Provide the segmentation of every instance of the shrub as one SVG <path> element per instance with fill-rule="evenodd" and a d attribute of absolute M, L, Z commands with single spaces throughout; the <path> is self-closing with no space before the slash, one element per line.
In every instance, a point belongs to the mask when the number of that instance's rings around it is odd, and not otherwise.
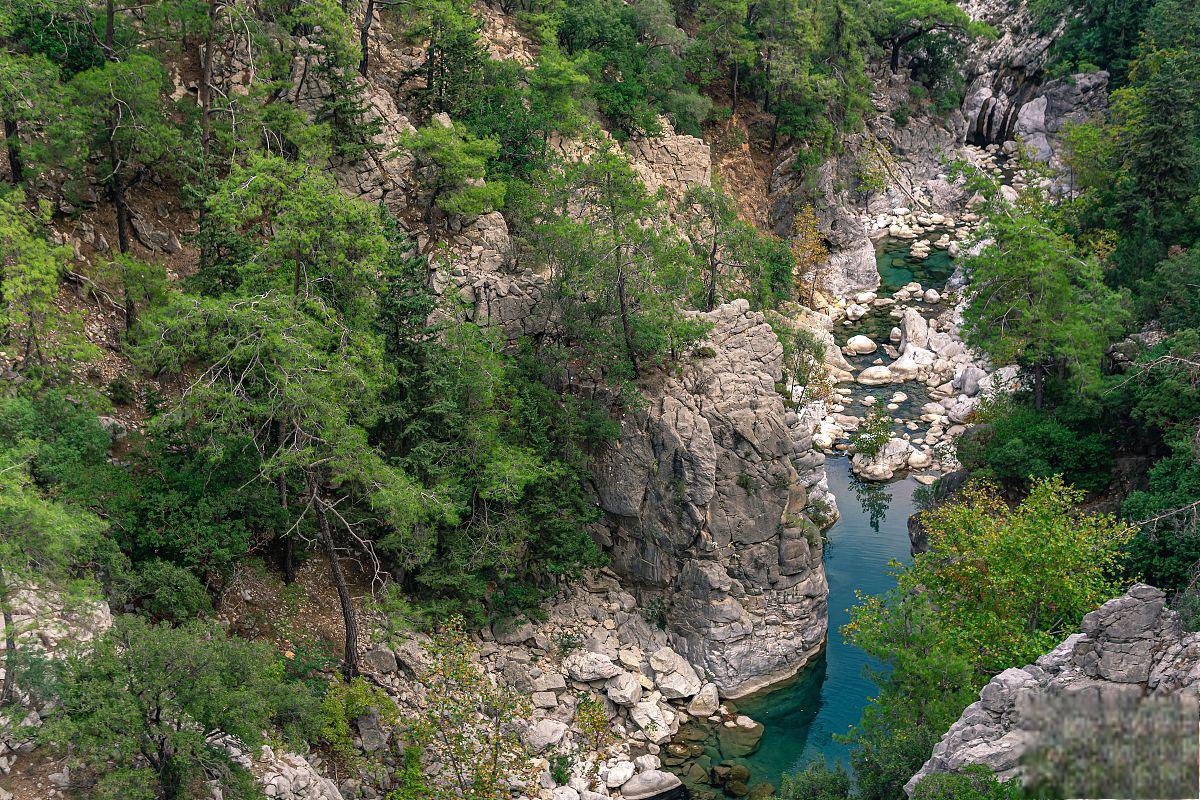
<path fill-rule="evenodd" d="M 891 437 L 892 419 L 885 408 L 876 407 L 851 436 L 850 442 L 854 452 L 869 459 L 875 458 L 882 450 Z"/>

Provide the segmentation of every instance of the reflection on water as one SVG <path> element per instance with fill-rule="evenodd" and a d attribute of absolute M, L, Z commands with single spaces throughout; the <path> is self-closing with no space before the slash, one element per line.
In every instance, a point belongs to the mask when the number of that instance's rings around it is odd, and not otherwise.
<path fill-rule="evenodd" d="M 862 512 L 868 515 L 870 528 L 876 532 L 880 532 L 880 525 L 886 517 L 892 495 L 891 487 L 887 484 L 861 480 L 851 475 L 850 482 L 850 488 L 858 501 Z"/>
<path fill-rule="evenodd" d="M 737 702 L 738 709 L 766 726 L 760 749 L 744 761 L 751 767 L 753 783 L 768 781 L 778 786 L 782 773 L 799 770 L 822 754 L 828 762 L 840 761 L 848 767 L 848 746 L 834 741 L 834 734 L 844 734 L 858 721 L 864 708 L 876 689 L 866 670 L 882 666 L 843 640 L 839 629 L 849 620 L 848 609 L 854 604 L 856 588 L 866 594 L 884 593 L 895 584 L 887 568 L 890 561 L 910 561 L 907 519 L 916 510 L 912 494 L 919 484 L 910 477 L 887 484 L 865 484 L 852 477 L 847 460 L 839 457 L 826 463 L 830 486 L 838 499 L 842 516 L 829 531 L 824 563 L 829 584 L 829 639 L 823 655 L 803 670 L 793 681 L 779 688 Z"/>

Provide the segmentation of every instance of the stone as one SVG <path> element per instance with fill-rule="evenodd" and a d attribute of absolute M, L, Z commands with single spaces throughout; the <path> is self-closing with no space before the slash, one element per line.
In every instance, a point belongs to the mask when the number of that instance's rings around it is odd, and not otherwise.
<path fill-rule="evenodd" d="M 551 800 L 580 800 L 580 793 L 574 788 L 570 786 L 558 786 L 551 790 Z"/>
<path fill-rule="evenodd" d="M 583 652 L 577 652 L 570 655 L 564 660 L 563 665 L 572 679 L 584 682 L 589 682 L 609 679 L 622 672 L 621 668 L 615 664 L 609 657 L 599 653 Z"/>
<path fill-rule="evenodd" d="M 611 789 L 620 788 L 633 777 L 635 772 L 635 765 L 629 761 L 621 761 L 610 767 L 604 779 L 607 786 Z"/>
<path fill-rule="evenodd" d="M 534 692 L 531 697 L 533 704 L 535 708 L 544 708 L 548 709 L 557 707 L 558 703 L 557 695 L 553 692 L 545 691 L 540 692 Z"/>
<path fill-rule="evenodd" d="M 526 745 L 533 752 L 540 753 L 561 743 L 566 735 L 568 728 L 564 722 L 552 719 L 543 719 L 536 723 L 527 730 L 523 738 Z"/>
<path fill-rule="evenodd" d="M 702 684 L 693 667 L 675 651 L 668 647 L 662 647 L 650 656 L 650 665 L 655 673 L 655 681 L 664 698 L 669 699 L 682 699 L 694 696 L 700 689 Z"/>
<path fill-rule="evenodd" d="M 1124 596 L 1111 600 L 1082 618 L 1082 632 L 1070 636 L 1030 666 L 1008 669 L 993 678 L 981 691 L 979 701 L 968 707 L 935 747 L 930 758 L 905 786 L 907 794 L 928 774 L 960 771 L 970 764 L 982 764 L 1004 781 L 1020 774 L 1022 756 L 1043 739 L 1056 742 L 1058 720 L 1094 720 L 1094 724 L 1085 727 L 1091 737 L 1104 736 L 1117 740 L 1130 738 L 1136 731 L 1123 727 L 1147 713 L 1158 721 L 1177 719 L 1182 741 L 1187 742 L 1189 760 L 1196 757 L 1194 731 L 1200 722 L 1194 696 L 1200 688 L 1200 633 L 1185 631 L 1177 613 L 1166 608 L 1163 592 L 1145 584 L 1135 584 Z"/>
<path fill-rule="evenodd" d="M 717 686 L 712 683 L 705 683 L 688 704 L 687 712 L 695 717 L 707 717 L 716 713 L 720 706 L 720 700 Z"/>
<path fill-rule="evenodd" d="M 747 717 L 739 717 L 733 725 L 726 724 L 717 728 L 719 745 L 722 756 L 726 759 L 742 758 L 750 755 L 757 751 L 763 737 L 764 727 L 761 723 L 757 723 Z"/>
<path fill-rule="evenodd" d="M 851 321 L 858 321 L 867 315 L 870 311 L 870 307 L 851 302 L 847 307 L 845 313 L 847 319 Z"/>
<path fill-rule="evenodd" d="M 883 365 L 874 365 L 866 368 L 859 373 L 855 380 L 862 385 L 873 386 L 889 384 L 893 382 L 894 377 L 890 368 Z"/>
<path fill-rule="evenodd" d="M 638 727 L 646 736 L 648 740 L 656 744 L 660 744 L 670 739 L 675 715 L 668 709 L 663 708 L 654 697 L 644 699 L 632 707 L 630 717 Z"/>
<path fill-rule="evenodd" d="M 682 781 L 673 774 L 655 769 L 639 773 L 633 777 L 621 787 L 621 793 L 625 800 L 646 800 L 675 790 L 682 786 Z"/>
<path fill-rule="evenodd" d="M 642 687 L 637 677 L 627 672 L 622 672 L 607 680 L 605 687 L 605 694 L 616 705 L 624 707 L 632 707 L 640 701 L 642 696 Z"/>
<path fill-rule="evenodd" d="M 512 645 L 521 644 L 533 638 L 536 633 L 534 626 L 528 620 L 512 618 L 497 620 L 492 626 L 491 630 L 496 641 L 502 644 L 508 644 Z"/>
<path fill-rule="evenodd" d="M 382 674 L 391 674 L 397 672 L 398 665 L 395 653 L 386 647 L 376 647 L 366 652 L 362 657 L 363 665 L 369 669 Z"/>
<path fill-rule="evenodd" d="M 532 679 L 531 688 L 532 692 L 553 692 L 565 690 L 567 686 L 565 677 L 561 674 L 556 672 L 548 672 L 540 675 Z"/>
<path fill-rule="evenodd" d="M 850 350 L 857 354 L 868 354 L 873 352 L 879 347 L 871 338 L 864 335 L 855 335 L 848 339 L 846 345 Z"/>

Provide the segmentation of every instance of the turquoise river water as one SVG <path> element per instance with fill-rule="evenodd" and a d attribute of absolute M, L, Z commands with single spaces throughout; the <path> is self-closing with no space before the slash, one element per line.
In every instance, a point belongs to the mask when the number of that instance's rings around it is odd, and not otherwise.
<path fill-rule="evenodd" d="M 778 787 L 781 775 L 799 770 L 822 755 L 829 762 L 841 762 L 849 768 L 847 746 L 834 741 L 834 735 L 846 733 L 857 721 L 876 688 L 867 673 L 868 668 L 879 668 L 879 664 L 843 639 L 839 628 L 849 620 L 848 610 L 855 602 L 855 589 L 865 594 L 880 594 L 896 584 L 887 568 L 890 561 L 910 561 L 907 518 L 917 511 L 912 494 L 919 484 L 910 477 L 887 483 L 862 483 L 851 474 L 847 458 L 830 458 L 827 464 L 829 484 L 840 505 L 841 517 L 828 531 L 824 560 L 829 589 L 829 637 L 823 654 L 786 685 L 737 701 L 737 710 L 764 724 L 765 732 L 759 750 L 745 759 L 754 784 L 767 781 Z"/>

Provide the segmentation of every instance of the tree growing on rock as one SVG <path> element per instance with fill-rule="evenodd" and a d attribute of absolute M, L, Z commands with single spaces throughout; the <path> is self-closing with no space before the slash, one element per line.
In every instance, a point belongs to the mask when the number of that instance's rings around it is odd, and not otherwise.
<path fill-rule="evenodd" d="M 495 181 L 484 183 L 487 161 L 496 155 L 499 146 L 492 140 L 475 138 L 460 127 L 443 124 L 435 120 L 407 137 L 401 145 L 416 157 L 418 176 L 426 195 L 424 202 L 424 221 L 430 225 L 435 207 L 449 214 L 475 216 L 498 209 L 504 204 L 505 184 Z"/>
<path fill-rule="evenodd" d="M 985 23 L 972 20 L 960 6 L 948 0 L 884 0 L 879 7 L 874 29 L 875 37 L 886 46 L 890 54 L 889 61 L 892 72 L 899 71 L 901 52 L 905 45 L 923 36 L 934 33 L 956 36 L 979 37 L 996 35 L 993 29 Z"/>

